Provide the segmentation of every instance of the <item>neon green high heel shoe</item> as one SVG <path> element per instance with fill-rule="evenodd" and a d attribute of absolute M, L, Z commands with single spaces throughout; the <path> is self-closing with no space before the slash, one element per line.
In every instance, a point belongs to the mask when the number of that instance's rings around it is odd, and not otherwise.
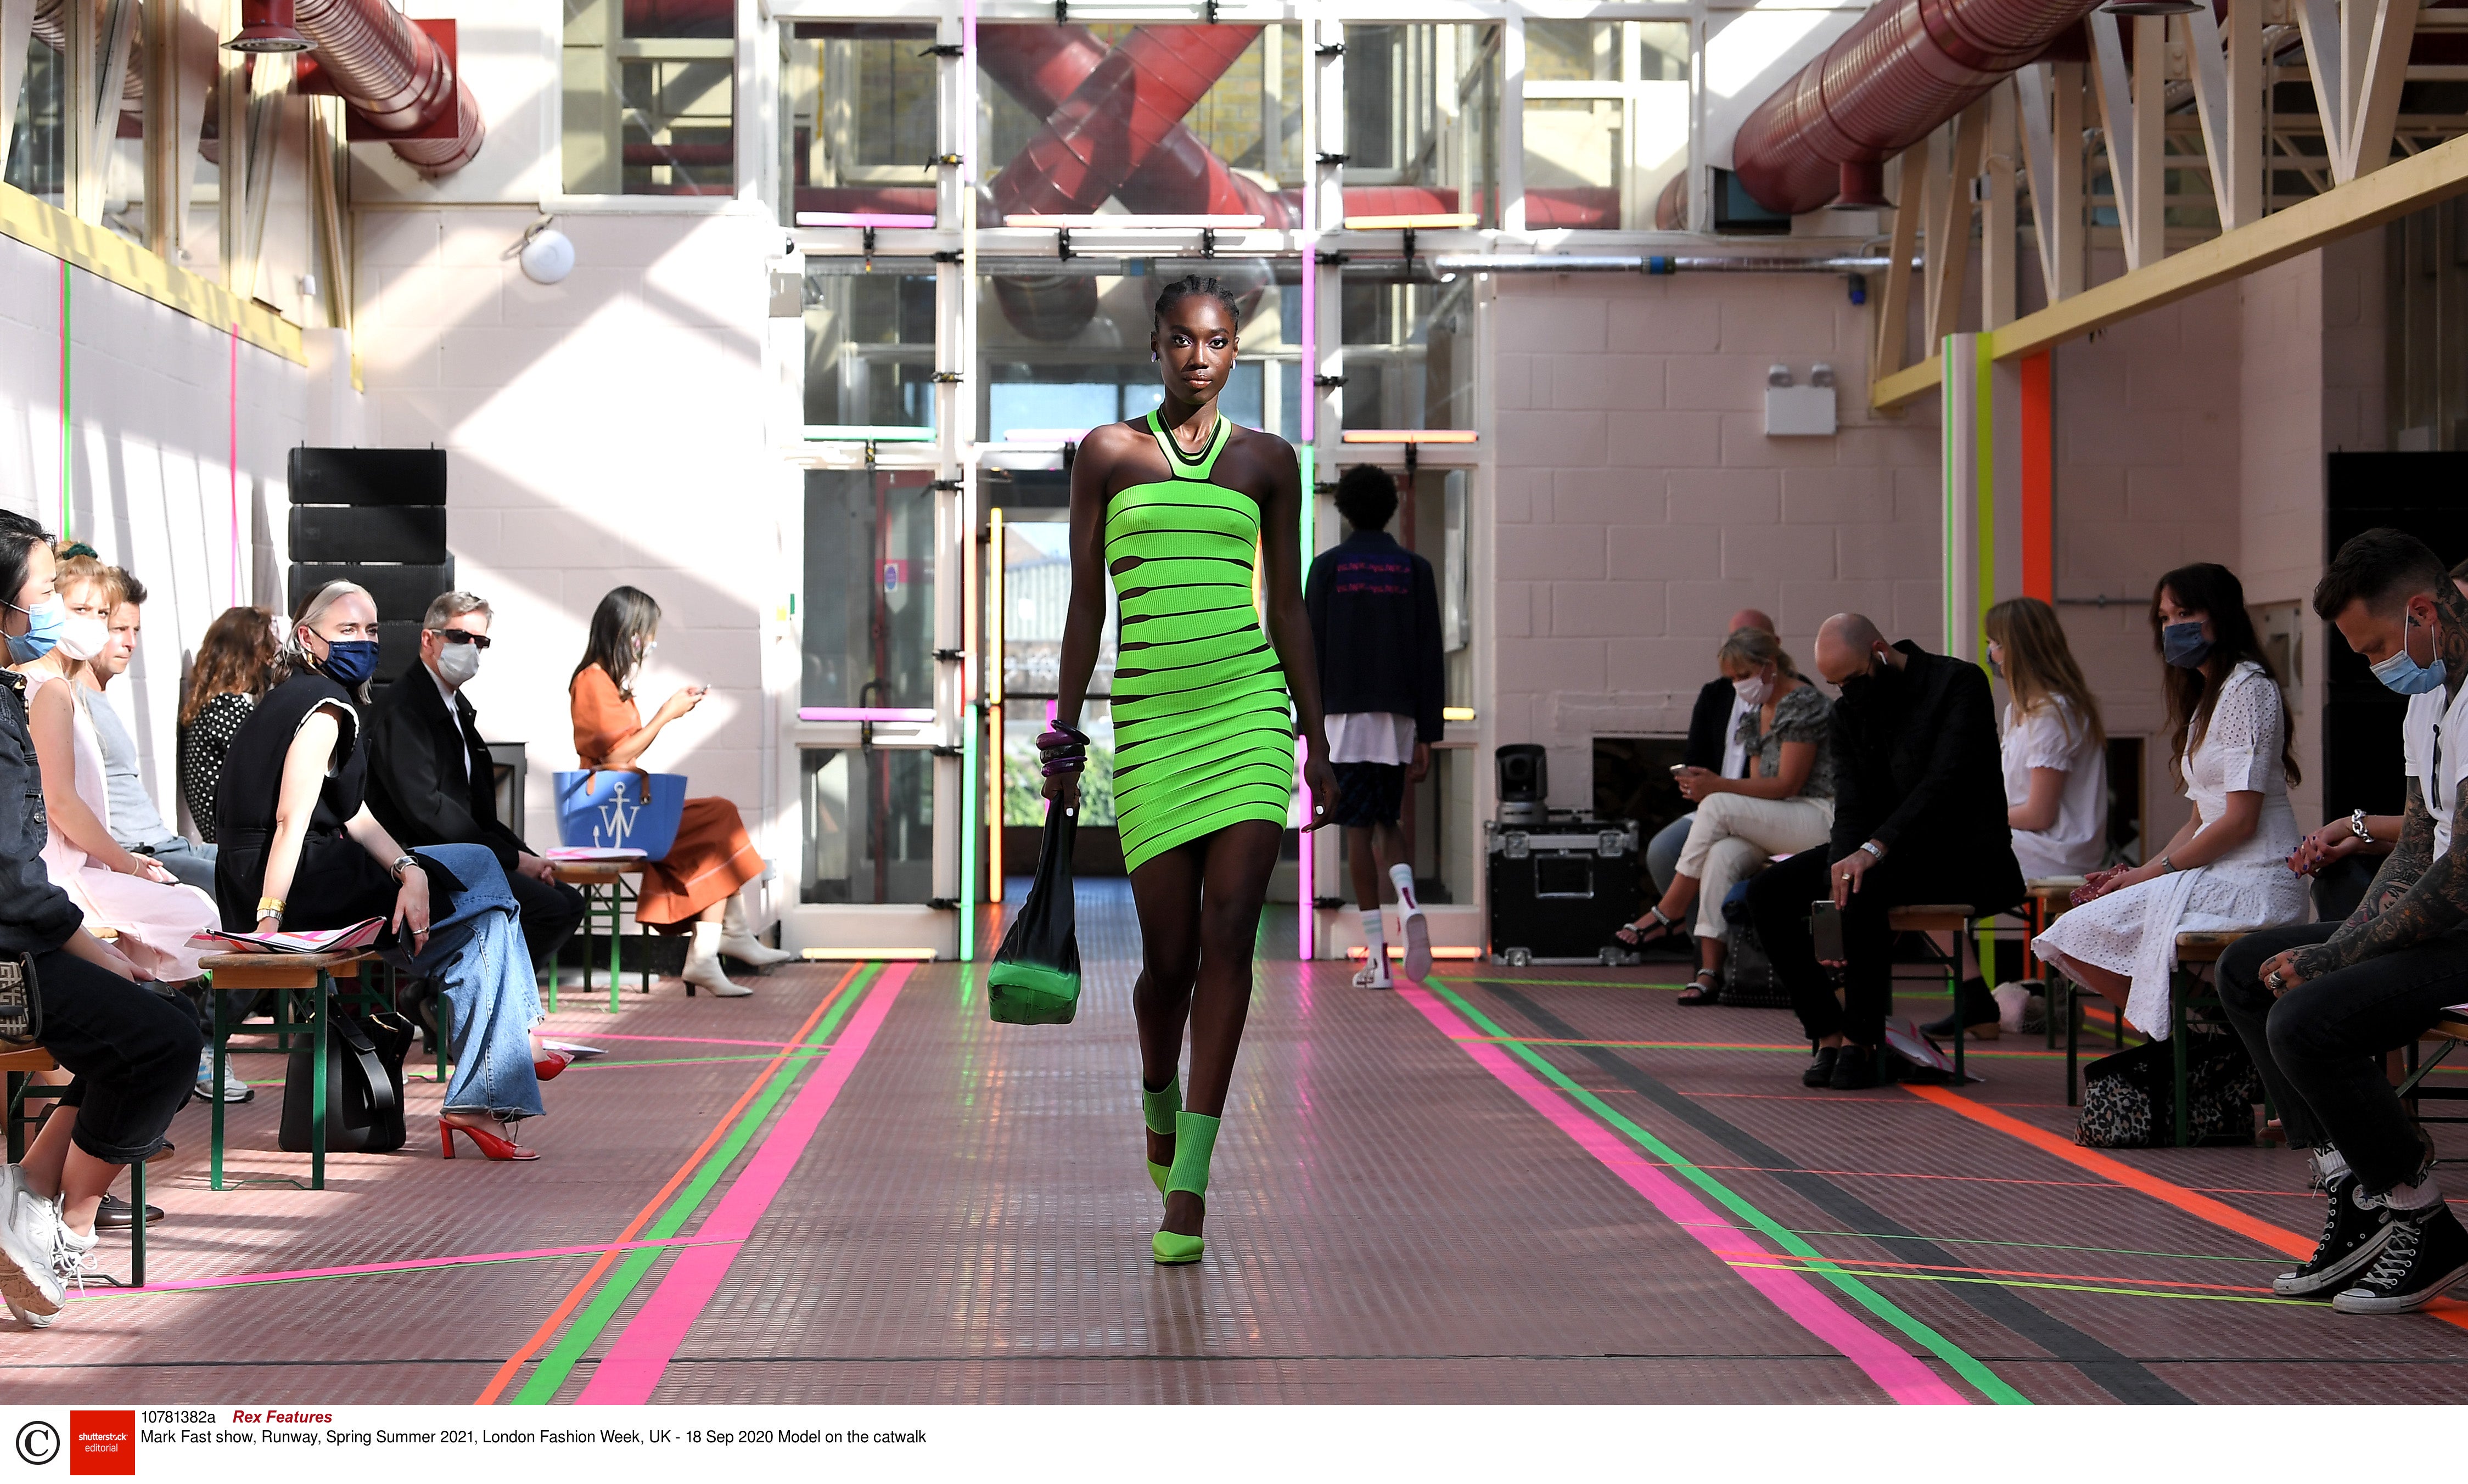
<path fill-rule="evenodd" d="M 1177 1152 L 1166 1186 L 1167 1193 L 1184 1190 L 1204 1199 L 1221 1119 L 1184 1111 L 1176 1114 Z M 1197 1263 L 1204 1251 L 1204 1237 L 1159 1230 L 1153 1236 L 1153 1256 L 1155 1264 L 1168 1266 Z"/>
<path fill-rule="evenodd" d="M 1177 1076 L 1171 1079 L 1164 1088 L 1153 1091 L 1142 1086 L 1142 1104 L 1145 1127 L 1152 1133 L 1171 1136 L 1177 1132 L 1176 1118 L 1181 1108 L 1179 1082 Z M 1161 1198 L 1166 1191 L 1172 1166 L 1151 1160 L 1147 1166 L 1152 1179 Z"/>

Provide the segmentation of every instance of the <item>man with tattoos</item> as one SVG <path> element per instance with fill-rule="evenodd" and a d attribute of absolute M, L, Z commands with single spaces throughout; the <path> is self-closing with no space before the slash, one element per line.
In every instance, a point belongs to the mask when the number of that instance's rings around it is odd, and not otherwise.
<path fill-rule="evenodd" d="M 2295 1296 L 2328 1294 L 2342 1313 L 2401 1313 L 2419 1309 L 2468 1275 L 2468 1233 L 2451 1213 L 2434 1179 L 2433 1148 L 2408 1115 L 2384 1072 L 2384 1054 L 2415 1039 L 2449 1006 L 2468 1000 L 2468 862 L 2453 826 L 2458 791 L 2468 775 L 2468 598 L 2423 541 L 2395 530 L 2378 527 L 2345 542 L 2318 584 L 2312 603 L 2386 686 L 2411 698 L 2403 732 L 2409 778 L 2399 838 L 2355 913 L 2344 921 L 2274 928 L 2249 935 L 2222 956 L 2218 973 L 2228 1015 L 2254 1057 L 2293 1147 L 2307 1146 L 2329 1204 L 2320 1244 L 2306 1264 L 2274 1279 L 2274 1291 Z"/>

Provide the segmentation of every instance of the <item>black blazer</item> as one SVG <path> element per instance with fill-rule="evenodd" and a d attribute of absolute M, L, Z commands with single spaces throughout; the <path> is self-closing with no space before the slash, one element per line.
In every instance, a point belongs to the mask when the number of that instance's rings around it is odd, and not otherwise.
<path fill-rule="evenodd" d="M 1900 674 L 1836 701 L 1831 740 L 1836 759 L 1836 810 L 1830 846 L 1837 860 L 1873 837 L 1889 851 L 1916 851 L 1977 878 L 1978 883 L 1970 900 L 1983 910 L 2000 910 L 2022 899 L 2023 888 L 2012 848 L 1991 691 L 1985 675 L 1976 664 L 1923 651 L 1908 640 L 1894 646 L 1908 658 Z"/>
<path fill-rule="evenodd" d="M 1732 681 L 1719 677 L 1702 687 L 1695 704 L 1682 759 L 1683 765 L 1720 772 L 1728 740 L 1725 735 L 1738 696 Z"/>
<path fill-rule="evenodd" d="M 38 763 L 28 728 L 25 677 L 12 671 L 0 670 L 0 951 L 45 952 L 59 948 L 77 932 L 84 918 L 81 910 L 61 889 L 50 881 L 41 856 L 49 832 Z"/>
<path fill-rule="evenodd" d="M 530 852 L 522 837 L 496 817 L 492 757 L 478 734 L 474 705 L 458 691 L 451 713 L 426 665 L 417 661 L 377 699 L 369 715 L 367 803 L 377 819 L 404 847 L 468 843 L 491 848 L 510 876 L 514 873 L 517 854 Z"/>

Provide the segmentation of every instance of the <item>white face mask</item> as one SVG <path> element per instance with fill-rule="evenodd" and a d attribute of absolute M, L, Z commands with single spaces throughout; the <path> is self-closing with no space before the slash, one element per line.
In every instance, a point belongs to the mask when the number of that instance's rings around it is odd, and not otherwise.
<path fill-rule="evenodd" d="M 481 665 L 481 652 L 477 646 L 467 644 L 445 644 L 440 654 L 437 667 L 440 677 L 449 686 L 459 687 L 476 676 Z"/>
<path fill-rule="evenodd" d="M 57 646 L 66 657 L 79 662 L 91 661 L 110 644 L 110 634 L 106 621 L 96 615 L 72 613 L 63 624 Z"/>
<path fill-rule="evenodd" d="M 1762 706 L 1768 697 L 1769 682 L 1765 676 L 1752 676 L 1733 681 L 1734 688 L 1741 703 L 1752 706 Z"/>

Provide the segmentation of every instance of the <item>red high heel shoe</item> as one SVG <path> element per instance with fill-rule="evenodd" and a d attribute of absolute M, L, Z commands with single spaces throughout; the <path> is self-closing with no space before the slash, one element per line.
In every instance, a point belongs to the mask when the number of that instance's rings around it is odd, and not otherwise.
<path fill-rule="evenodd" d="M 543 1083 L 555 1079 L 575 1060 L 567 1054 L 552 1050 L 544 1050 L 542 1057 L 534 1062 L 537 1081 Z"/>
<path fill-rule="evenodd" d="M 444 1157 L 449 1160 L 456 1156 L 453 1136 L 457 1132 L 467 1135 L 488 1159 L 495 1161 L 524 1161 L 539 1159 L 538 1153 L 486 1130 L 451 1123 L 441 1117 L 439 1126 Z"/>

